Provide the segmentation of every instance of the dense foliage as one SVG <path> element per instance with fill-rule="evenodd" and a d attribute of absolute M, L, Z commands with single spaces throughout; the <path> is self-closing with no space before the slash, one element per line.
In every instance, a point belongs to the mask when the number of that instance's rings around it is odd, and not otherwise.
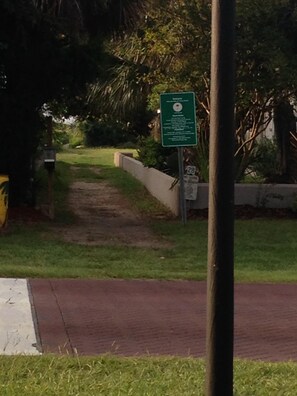
<path fill-rule="evenodd" d="M 10 174 L 10 205 L 16 205 L 30 202 L 30 183 L 34 175 L 34 157 L 44 134 L 43 110 L 44 106 L 55 115 L 81 114 L 85 108 L 86 84 L 92 81 L 103 72 L 104 55 L 102 49 L 102 41 L 120 25 L 128 25 L 132 21 L 128 17 L 133 10 L 135 15 L 139 15 L 141 0 L 122 0 L 120 8 L 116 0 L 106 1 L 102 0 L 82 1 L 66 0 L 62 1 L 36 0 L 0 0 L 0 123 L 1 127 L 0 144 L 0 173 Z"/>
<path fill-rule="evenodd" d="M 10 174 L 10 204 L 14 205 L 31 202 L 30 185 L 34 176 L 35 156 L 44 139 L 44 108 L 59 117 L 71 115 L 87 116 L 92 122 L 85 124 L 90 143 L 119 140 L 120 126 L 130 125 L 127 132 L 144 132 L 150 128 L 152 136 L 158 141 L 160 131 L 157 113 L 160 92 L 192 90 L 196 93 L 198 124 L 198 146 L 190 155 L 198 166 L 201 180 L 208 180 L 208 158 L 210 91 L 211 0 L 121 0 L 120 5 L 117 0 L 58 0 L 0 0 L 0 173 Z M 274 113 L 276 122 L 276 135 L 279 179 L 297 181 L 296 118 L 291 106 L 296 101 L 297 37 L 297 3 L 291 0 L 238 0 L 237 5 L 236 36 L 236 123 L 235 148 L 236 180 L 240 180 L 252 165 L 258 145 L 257 140 L 264 132 Z"/>
<path fill-rule="evenodd" d="M 203 0 L 176 1 L 168 0 L 160 0 L 158 6 L 151 9 L 137 31 L 109 43 L 109 50 L 117 58 L 117 63 L 111 68 L 109 81 L 97 86 L 98 100 L 103 101 L 106 111 L 110 111 L 111 106 L 120 115 L 131 113 L 143 105 L 155 112 L 159 106 L 159 96 L 161 92 L 190 90 L 195 92 L 198 105 L 197 112 L 199 123 L 198 136 L 199 144 L 193 156 L 199 159 L 200 177 L 205 180 L 207 173 L 209 130 L 210 90 L 211 2 Z M 235 158 L 236 170 L 235 179 L 240 181 L 250 165 L 258 136 L 262 135 L 272 118 L 273 113 L 283 101 L 290 104 L 296 99 L 297 35 L 297 3 L 288 0 L 262 1 L 239 0 L 237 6 L 236 33 L 236 62 L 237 66 L 236 87 L 236 145 Z M 289 129 L 281 125 L 281 133 L 289 134 L 295 130 Z"/>

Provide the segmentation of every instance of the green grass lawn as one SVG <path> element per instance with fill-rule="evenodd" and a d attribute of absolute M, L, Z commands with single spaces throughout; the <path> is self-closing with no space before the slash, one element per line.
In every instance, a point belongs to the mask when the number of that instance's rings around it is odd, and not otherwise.
<path fill-rule="evenodd" d="M 164 238 L 172 243 L 172 248 L 148 249 L 119 246 L 83 246 L 62 242 L 49 229 L 48 224 L 10 226 L 5 234 L 1 235 L 0 277 L 42 277 L 131 278 L 186 279 L 204 280 L 206 276 L 207 258 L 207 220 L 191 220 L 184 227 L 179 220 L 169 218 L 166 209 L 150 196 L 143 186 L 124 171 L 113 166 L 113 157 L 114 149 L 80 149 L 58 154 L 59 161 L 56 174 L 56 201 L 57 223 L 65 223 L 73 221 L 73 215 L 67 211 L 65 198 L 69 184 L 73 178 L 96 181 L 107 180 L 118 188 L 131 200 L 131 204 L 145 217 L 148 224 L 160 238 Z M 261 282 L 297 282 L 297 253 L 296 220 L 264 219 L 254 219 L 252 220 L 237 220 L 235 224 L 235 273 L 236 281 Z M 94 167 L 100 167 L 101 173 L 94 172 Z M 166 217 L 162 220 L 155 219 L 160 214 Z M 70 171 L 70 165 L 75 165 L 75 171 Z"/>
<path fill-rule="evenodd" d="M 48 230 L 47 225 L 14 227 L 6 234 L 1 236 L 0 276 L 11 277 L 52 277 L 137 278 L 188 279 L 204 280 L 206 276 L 207 248 L 207 221 L 190 221 L 185 228 L 179 221 L 154 221 L 152 227 L 156 233 L 172 243 L 172 248 L 154 249 L 148 249 L 120 246 L 84 246 L 67 243 L 57 239 L 56 235 Z M 237 281 L 286 282 L 297 282 L 297 241 L 295 237 L 295 222 L 288 220 L 257 220 L 236 221 L 235 256 L 235 273 Z"/>
<path fill-rule="evenodd" d="M 74 221 L 74 216 L 69 211 L 65 202 L 69 184 L 75 178 L 96 181 L 107 180 L 119 189 L 131 200 L 131 204 L 143 215 L 156 234 L 172 243 L 172 249 L 145 249 L 121 246 L 82 246 L 63 242 L 49 229 L 49 223 L 34 225 L 21 225 L 10 224 L 6 232 L 1 235 L 0 276 L 9 277 L 152 278 L 167 279 L 206 279 L 207 245 L 207 220 L 192 220 L 184 227 L 180 221 L 169 217 L 166 209 L 150 196 L 144 188 L 128 174 L 113 167 L 113 149 L 83 149 L 60 153 L 55 180 L 56 222 L 66 224 Z M 205 362 L 199 359 L 167 358 L 123 358 L 107 356 L 94 358 L 49 356 L 33 357 L 18 356 L 14 357 L 0 356 L 0 395 L 50 395 L 54 396 L 83 395 L 89 396 L 108 395 L 163 396 L 204 395 Z M 237 281 L 262 282 L 297 282 L 297 259 L 296 222 L 292 220 L 279 220 L 257 219 L 253 220 L 237 220 L 235 226 L 235 272 Z M 293 396 L 297 395 L 296 363 L 267 363 L 236 360 L 234 370 L 234 395 L 251 396 Z M 99 174 L 93 171 L 98 167 L 102 168 Z M 165 217 L 162 221 L 156 218 L 161 214 Z M 70 165 L 77 167 L 71 170 Z"/>
<path fill-rule="evenodd" d="M 118 358 L 109 356 L 96 358 L 77 358 L 52 356 L 34 357 L 1 357 L 0 359 L 0 391 L 2 396 L 28 395 L 32 396 L 37 395 L 67 396 L 71 395 L 90 396 L 104 395 L 109 396 L 129 395 L 138 396 L 179 396 L 204 395 L 205 364 L 201 359 L 181 358 Z M 234 378 L 234 395 L 251 396 L 293 396 L 297 394 L 296 363 L 281 363 L 275 364 L 240 361 L 235 361 Z"/>

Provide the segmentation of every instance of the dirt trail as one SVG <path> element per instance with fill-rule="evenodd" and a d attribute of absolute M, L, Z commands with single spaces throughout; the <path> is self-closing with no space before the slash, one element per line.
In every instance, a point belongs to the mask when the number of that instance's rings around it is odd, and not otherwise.
<path fill-rule="evenodd" d="M 145 219 L 132 209 L 127 199 L 115 188 L 111 186 L 105 181 L 94 182 L 76 181 L 70 186 L 69 201 L 69 208 L 77 215 L 77 221 L 73 224 L 64 227 L 60 227 L 56 230 L 62 237 L 65 241 L 86 245 L 128 245 L 140 247 L 149 247 L 153 248 L 168 247 L 169 243 L 165 240 L 154 234 L 150 229 Z"/>

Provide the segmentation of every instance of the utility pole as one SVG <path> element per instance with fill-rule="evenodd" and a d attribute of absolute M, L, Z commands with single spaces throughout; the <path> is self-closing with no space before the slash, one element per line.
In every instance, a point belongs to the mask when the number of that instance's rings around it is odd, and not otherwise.
<path fill-rule="evenodd" d="M 233 167 L 234 145 L 234 73 L 235 0 L 212 0 L 212 39 L 211 62 L 211 98 L 210 121 L 210 162 L 209 185 L 209 214 L 208 237 L 208 268 L 207 291 L 207 334 L 206 357 L 206 396 L 233 396 L 233 351 L 234 305 L 234 212 L 234 172 Z"/>

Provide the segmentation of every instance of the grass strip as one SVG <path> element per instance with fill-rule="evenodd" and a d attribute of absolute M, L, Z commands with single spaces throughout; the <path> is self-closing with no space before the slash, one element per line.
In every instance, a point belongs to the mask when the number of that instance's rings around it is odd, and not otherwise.
<path fill-rule="evenodd" d="M 7 232 L 1 235 L 0 276 L 12 277 L 129 278 L 183 279 L 206 280 L 207 252 L 207 220 L 191 220 L 184 227 L 179 220 L 167 219 L 159 220 L 147 214 L 152 213 L 160 213 L 160 209 L 146 191 L 146 198 L 151 204 L 144 204 L 149 224 L 159 238 L 164 238 L 172 243 L 172 248 L 155 249 L 120 246 L 84 246 L 63 242 L 50 230 L 47 223 L 39 225 L 9 225 Z M 236 220 L 235 225 L 235 279 L 240 282 L 297 282 L 297 254 L 296 221 L 285 219 L 253 219 L 251 220 Z M 66 200 L 69 183 L 77 178 L 95 181 L 107 180 L 119 188 L 134 201 L 144 202 L 143 187 L 124 171 L 113 167 L 113 153 L 116 149 L 79 149 L 59 154 L 59 159 L 56 178 L 56 200 L 57 222 L 67 223 L 73 221 L 73 214 L 69 213 Z"/>
<path fill-rule="evenodd" d="M 9 277 L 41 277 L 128 278 L 186 279 L 206 280 L 207 244 L 207 221 L 192 221 L 185 227 L 177 221 L 155 221 L 153 225 L 156 234 L 172 242 L 172 248 L 155 249 L 120 246 L 85 246 L 63 242 L 44 225 L 39 226 L 30 225 L 11 226 L 8 232 L 1 237 L 0 276 Z M 297 282 L 297 241 L 295 237 L 296 226 L 294 221 L 286 220 L 258 220 L 236 221 L 235 256 L 235 273 L 236 281 L 244 282 Z"/>
<path fill-rule="evenodd" d="M 52 356 L 48 355 L 40 357 L 10 356 L 0 356 L 0 377 L 1 395 L 57 395 L 61 396 L 78 395 L 83 396 L 112 395 L 144 395 L 153 396 L 168 395 L 173 396 L 188 395 L 204 395 L 205 364 L 202 359 L 163 357 L 127 358 L 104 356 L 95 358 L 83 357 L 72 357 Z M 234 395 L 251 396 L 293 396 L 297 394 L 296 363 L 267 363 L 236 360 L 234 372 Z"/>

